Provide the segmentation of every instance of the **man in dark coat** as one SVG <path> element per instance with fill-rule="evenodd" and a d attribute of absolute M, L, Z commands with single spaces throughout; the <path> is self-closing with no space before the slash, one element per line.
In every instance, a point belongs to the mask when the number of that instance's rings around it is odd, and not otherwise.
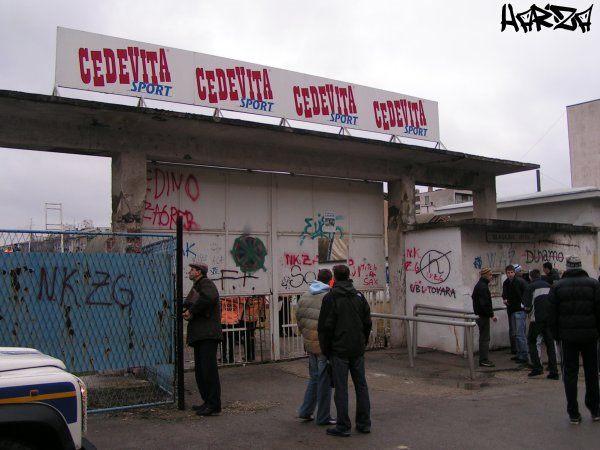
<path fill-rule="evenodd" d="M 547 378 L 557 380 L 559 379 L 554 339 L 552 337 L 548 321 L 548 312 L 549 308 L 548 299 L 548 294 L 551 287 L 549 283 L 541 279 L 541 275 L 539 269 L 535 269 L 530 272 L 532 283 L 528 286 L 524 296 L 524 306 L 530 317 L 530 322 L 528 336 L 528 342 L 529 350 L 532 366 L 532 371 L 527 375 L 531 377 L 543 374 L 543 368 L 537 348 L 537 338 L 541 335 L 547 350 L 548 360 L 548 367 L 549 373 Z"/>
<path fill-rule="evenodd" d="M 335 436 L 345 437 L 350 436 L 351 423 L 348 411 L 348 371 L 351 376 L 354 384 L 356 397 L 356 428 L 358 432 L 369 433 L 371 428 L 369 392 L 365 375 L 364 355 L 365 349 L 372 327 L 369 305 L 363 295 L 358 292 L 349 278 L 350 272 L 347 265 L 335 265 L 333 269 L 335 282 L 332 289 L 323 299 L 318 322 L 318 330 L 319 342 L 323 354 L 328 357 L 332 367 L 332 377 L 335 390 L 334 399 L 337 411 L 337 422 L 336 427 L 327 429 L 327 434 Z"/>
<path fill-rule="evenodd" d="M 184 302 L 184 319 L 189 321 L 187 329 L 187 343 L 194 349 L 195 377 L 200 394 L 204 404 L 200 406 L 192 406 L 197 415 L 203 416 L 218 415 L 221 411 L 221 390 L 217 364 L 217 349 L 222 336 L 220 304 L 218 291 L 215 285 L 207 276 L 208 267 L 204 264 L 195 262 L 190 264 L 189 279 L 195 282 Z"/>
<path fill-rule="evenodd" d="M 557 281 L 561 278 L 560 277 L 557 270 L 553 267 L 551 262 L 547 261 L 543 263 L 543 269 L 544 275 L 541 276 L 541 279 L 551 285 L 556 281 Z"/>
<path fill-rule="evenodd" d="M 521 364 L 528 364 L 528 353 L 526 335 L 526 314 L 523 307 L 523 296 L 527 287 L 527 282 L 521 277 L 516 275 L 516 271 L 521 269 L 518 263 L 516 266 L 510 265 L 506 266 L 505 271 L 507 277 L 503 284 L 502 298 L 506 306 L 510 321 L 509 332 L 514 340 L 517 354 L 512 359 Z"/>
<path fill-rule="evenodd" d="M 489 283 L 493 277 L 491 269 L 486 267 L 480 270 L 480 278 L 478 282 L 475 286 L 472 295 L 474 313 L 479 316 L 476 322 L 479 329 L 479 365 L 483 367 L 495 367 L 494 363 L 488 359 L 490 338 L 490 318 L 496 323 L 497 319 L 494 315 L 491 294 L 489 288 Z"/>
<path fill-rule="evenodd" d="M 579 411 L 577 397 L 577 386 L 580 354 L 583 362 L 586 389 L 585 404 L 590 411 L 594 421 L 600 421 L 600 393 L 598 375 L 598 367 L 597 344 L 600 326 L 600 282 L 588 276 L 587 272 L 582 269 L 581 261 L 578 256 L 569 256 L 566 261 L 566 270 L 560 280 L 554 283 L 549 293 L 550 317 L 550 324 L 553 335 L 561 343 L 563 378 L 567 403 L 567 410 L 572 424 L 579 424 L 582 419 Z"/>

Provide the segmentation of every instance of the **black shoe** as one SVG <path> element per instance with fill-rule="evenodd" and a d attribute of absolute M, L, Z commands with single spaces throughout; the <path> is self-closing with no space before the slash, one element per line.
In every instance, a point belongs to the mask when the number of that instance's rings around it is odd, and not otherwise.
<path fill-rule="evenodd" d="M 322 423 L 316 423 L 321 426 L 328 425 L 336 425 L 337 421 L 335 418 L 331 417 L 328 420 Z"/>
<path fill-rule="evenodd" d="M 310 415 L 308 416 L 298 416 L 299 419 L 304 422 L 308 422 L 314 420 L 314 417 Z"/>
<path fill-rule="evenodd" d="M 484 367 L 495 367 L 495 364 L 489 360 L 484 360 L 479 362 L 479 366 Z"/>
<path fill-rule="evenodd" d="M 600 421 L 600 411 L 599 413 L 593 414 L 592 415 L 592 421 L 596 422 Z"/>
<path fill-rule="evenodd" d="M 516 358 L 514 361 L 518 364 L 527 364 L 530 362 L 526 359 Z"/>
<path fill-rule="evenodd" d="M 370 427 L 356 427 L 356 430 L 360 433 L 365 434 L 369 434 L 371 431 Z"/>
<path fill-rule="evenodd" d="M 201 405 L 192 405 L 191 409 L 194 411 L 200 411 L 206 409 L 207 405 L 205 403 Z"/>
<path fill-rule="evenodd" d="M 220 415 L 221 411 L 221 408 L 212 408 L 207 406 L 205 409 L 200 410 L 196 412 L 196 415 L 201 416 L 215 416 Z"/>
<path fill-rule="evenodd" d="M 533 377 L 538 376 L 543 374 L 543 371 L 540 369 L 533 369 L 528 375 L 528 377 Z"/>
<path fill-rule="evenodd" d="M 326 434 L 333 436 L 342 437 L 348 437 L 350 436 L 350 432 L 348 431 L 343 431 L 339 430 L 336 428 L 329 428 L 326 430 Z"/>
<path fill-rule="evenodd" d="M 555 380 L 559 380 L 559 374 L 557 373 L 549 373 L 546 378 L 548 379 Z"/>
<path fill-rule="evenodd" d="M 570 424 L 574 425 L 578 425 L 581 423 L 582 419 L 581 415 L 576 416 L 578 417 L 570 417 Z"/>

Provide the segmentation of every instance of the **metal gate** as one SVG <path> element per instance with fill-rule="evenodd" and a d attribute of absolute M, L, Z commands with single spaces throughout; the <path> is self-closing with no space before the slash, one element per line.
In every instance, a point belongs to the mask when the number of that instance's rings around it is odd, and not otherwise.
<path fill-rule="evenodd" d="M 174 401 L 174 266 L 175 242 L 172 236 L 153 234 L 119 234 L 94 232 L 0 231 L 0 346 L 32 347 L 64 361 L 68 370 L 81 376 L 88 386 L 90 411 Z"/>

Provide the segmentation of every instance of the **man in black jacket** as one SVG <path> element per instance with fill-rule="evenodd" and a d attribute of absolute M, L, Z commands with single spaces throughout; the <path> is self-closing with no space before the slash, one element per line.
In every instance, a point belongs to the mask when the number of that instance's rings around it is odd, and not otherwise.
<path fill-rule="evenodd" d="M 542 335 L 544 343 L 546 347 L 548 358 L 548 367 L 549 373 L 547 378 L 557 380 L 559 379 L 554 341 L 552 337 L 548 321 L 548 295 L 551 285 L 542 279 L 539 269 L 535 269 L 530 272 L 532 283 L 528 286 L 524 296 L 524 302 L 525 310 L 529 313 L 530 321 L 528 336 L 528 340 L 529 352 L 532 364 L 532 371 L 527 375 L 531 377 L 543 374 L 543 369 L 536 345 L 538 336 Z"/>
<path fill-rule="evenodd" d="M 221 411 L 221 389 L 217 364 L 217 349 L 222 337 L 221 317 L 219 295 L 216 285 L 207 276 L 208 267 L 203 263 L 190 263 L 189 279 L 195 282 L 184 302 L 184 310 L 183 319 L 188 320 L 187 335 L 188 345 L 192 346 L 194 350 L 195 376 L 197 385 L 204 405 L 192 407 L 196 414 L 202 416 L 218 415 Z"/>
<path fill-rule="evenodd" d="M 505 271 L 507 277 L 503 284 L 502 298 L 506 306 L 510 321 L 509 332 L 514 339 L 517 354 L 512 359 L 520 364 L 524 364 L 528 363 L 528 353 L 526 335 L 526 315 L 523 306 L 523 296 L 527 287 L 527 282 L 521 277 L 516 275 L 516 270 L 521 267 L 517 264 L 516 266 L 510 265 L 506 266 Z"/>
<path fill-rule="evenodd" d="M 371 428 L 369 392 L 365 375 L 364 357 L 365 347 L 372 328 L 369 305 L 363 295 L 358 292 L 349 278 L 350 272 L 347 265 L 335 265 L 333 269 L 335 282 L 332 289 L 323 299 L 318 324 L 318 333 L 320 346 L 324 355 L 328 357 L 332 367 L 332 377 L 335 390 L 334 399 L 337 411 L 337 422 L 336 427 L 327 429 L 329 435 L 345 437 L 350 436 L 351 424 L 348 411 L 348 371 L 351 376 L 354 384 L 356 397 L 356 430 L 362 433 L 369 433 Z"/>
<path fill-rule="evenodd" d="M 557 281 L 561 278 L 560 277 L 557 270 L 553 267 L 551 262 L 547 261 L 543 263 L 543 269 L 544 275 L 541 276 L 541 280 L 545 281 L 551 285 L 556 281 Z"/>
<path fill-rule="evenodd" d="M 492 278 L 492 273 L 491 269 L 486 267 L 480 270 L 480 278 L 478 282 L 475 286 L 472 295 L 474 313 L 479 316 L 476 322 L 479 329 L 479 365 L 483 367 L 495 367 L 494 363 L 488 359 L 489 352 L 490 332 L 490 317 L 495 323 L 497 319 L 494 314 L 489 284 Z"/>
<path fill-rule="evenodd" d="M 578 424 L 582 421 L 577 400 L 577 384 L 579 368 L 579 359 L 580 353 L 583 361 L 586 388 L 585 405 L 590 410 L 593 421 L 600 421 L 600 394 L 598 376 L 598 367 L 597 344 L 600 326 L 600 282 L 588 276 L 587 272 L 582 269 L 581 260 L 576 256 L 569 256 L 566 261 L 566 270 L 561 279 L 553 284 L 549 294 L 550 316 L 550 326 L 555 339 L 559 340 L 562 354 L 563 378 L 567 403 L 567 410 L 572 424 Z"/>

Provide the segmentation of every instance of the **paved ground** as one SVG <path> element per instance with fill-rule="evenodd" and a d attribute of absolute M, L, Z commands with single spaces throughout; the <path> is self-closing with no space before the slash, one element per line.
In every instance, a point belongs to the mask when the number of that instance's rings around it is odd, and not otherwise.
<path fill-rule="evenodd" d="M 491 352 L 491 358 L 498 364 L 495 369 L 478 370 L 474 381 L 469 381 L 466 361 L 457 356 L 435 352 L 422 353 L 416 360 L 416 367 L 410 369 L 405 352 L 387 351 L 368 352 L 366 366 L 372 406 L 372 433 L 368 435 L 354 433 L 349 439 L 326 436 L 324 427 L 317 426 L 314 422 L 302 423 L 296 418 L 296 409 L 301 401 L 307 377 L 307 360 L 221 369 L 224 408 L 221 416 L 204 418 L 196 417 L 191 410 L 179 411 L 171 407 L 134 410 L 120 413 L 90 415 L 88 422 L 88 437 L 100 449 L 156 449 L 307 448 L 448 449 L 539 449 L 596 448 L 600 431 L 600 422 L 592 423 L 589 413 L 583 406 L 583 384 L 579 383 L 583 423 L 577 426 L 570 425 L 567 418 L 562 381 L 547 380 L 545 376 L 527 379 L 528 369 L 516 370 L 507 351 Z M 191 372 L 186 377 L 187 405 L 200 403 Z"/>

